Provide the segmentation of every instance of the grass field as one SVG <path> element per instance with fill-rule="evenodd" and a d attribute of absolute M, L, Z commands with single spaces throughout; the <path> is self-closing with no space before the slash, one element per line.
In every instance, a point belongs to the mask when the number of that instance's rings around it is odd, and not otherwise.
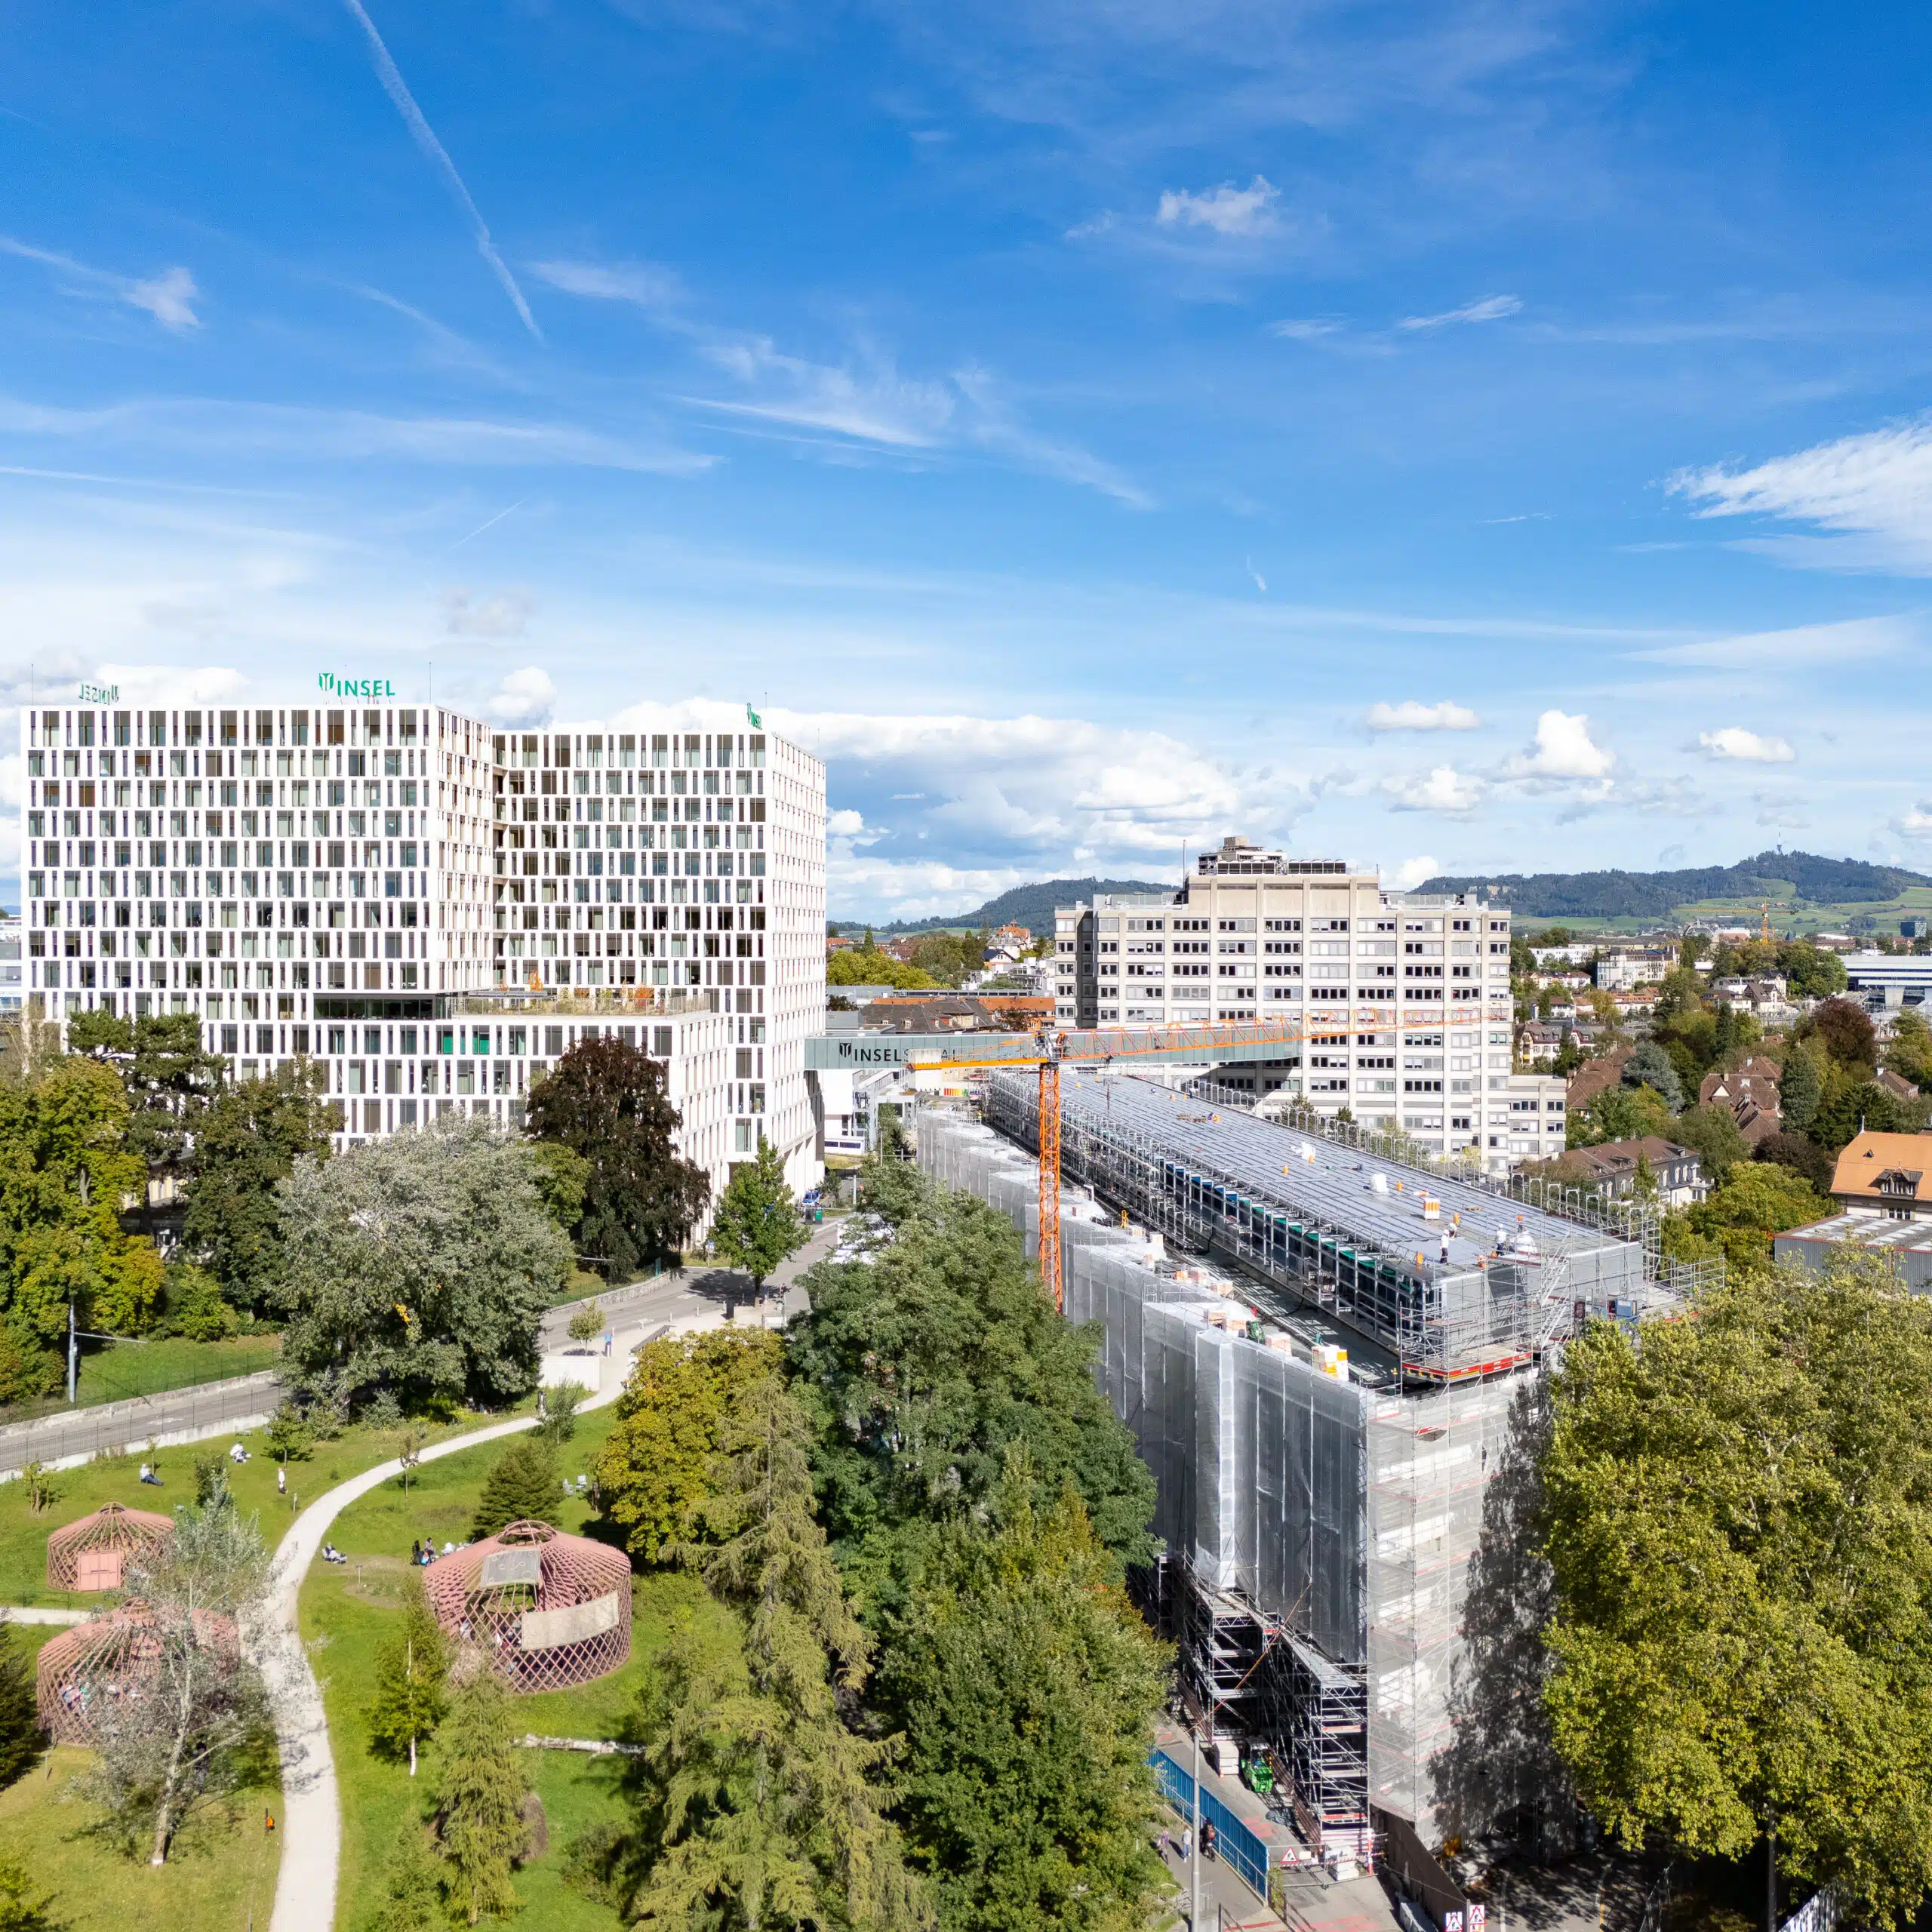
<path fill-rule="evenodd" d="M 1769 917 L 1774 935 L 1780 937 L 1853 930 L 1853 921 L 1873 920 L 1878 933 L 1896 935 L 1900 918 L 1910 914 L 1932 915 L 1932 888 L 1910 888 L 1890 900 L 1829 903 L 1806 902 L 1792 907 L 1789 891 L 1774 894 Z M 1757 931 L 1763 908 L 1762 898 L 1699 901 L 1673 908 L 1667 919 L 1551 915 L 1523 916 L 1516 921 L 1518 929 L 1528 936 L 1552 925 L 1562 925 L 1581 934 L 1601 933 L 1629 934 L 1694 919 L 1725 918 Z"/>
<path fill-rule="evenodd" d="M 272 1545 L 291 1522 L 300 1496 L 312 1499 L 326 1488 L 398 1453 L 398 1433 L 356 1426 L 331 1442 L 317 1444 L 310 1459 L 288 1464 L 288 1494 L 278 1497 L 275 1468 L 259 1430 L 156 1452 L 152 1456 L 162 1479 L 158 1487 L 138 1482 L 139 1454 L 105 1459 L 54 1476 L 57 1499 L 43 1515 L 29 1509 L 26 1484 L 17 1481 L 0 1484 L 0 1603 L 91 1607 L 98 1599 L 48 1590 L 45 1581 L 45 1546 L 49 1532 L 113 1500 L 165 1515 L 174 1504 L 193 1501 L 196 1458 L 222 1454 L 239 1438 L 251 1451 L 252 1460 L 241 1466 L 227 1466 L 231 1489 L 243 1511 L 259 1510 L 264 1534 Z M 426 1432 L 432 1441 L 464 1432 L 489 1419 L 469 1415 Z"/>
<path fill-rule="evenodd" d="M 118 1344 L 82 1355 L 78 1368 L 78 1404 L 83 1407 L 195 1386 L 274 1368 L 281 1359 L 281 1338 L 278 1332 L 266 1332 L 205 1343 L 170 1337 L 141 1343 Z M 0 1424 L 30 1420 L 67 1409 L 63 1391 L 56 1395 L 0 1407 Z"/>
<path fill-rule="evenodd" d="M 384 1863 L 404 1820 L 430 1802 L 437 1764 L 433 1743 L 423 1755 L 421 1773 L 412 1785 L 405 1767 L 372 1755 L 364 1711 L 373 1679 L 374 1654 L 401 1603 L 412 1540 L 464 1540 L 484 1477 L 504 1445 L 492 1443 L 424 1467 L 407 1494 L 393 1481 L 343 1512 L 332 1534 L 349 1561 L 341 1567 L 316 1565 L 301 1592 L 301 1628 L 324 1691 L 345 1823 L 337 1924 L 345 1932 L 358 1932 L 380 1894 Z M 572 1839 L 589 1823 L 622 1817 L 621 1761 L 569 1752 L 530 1751 L 526 1770 L 545 1807 L 549 1850 L 520 1869 L 516 1880 L 522 1923 L 549 1932 L 614 1932 L 618 1915 L 564 1885 L 560 1869 Z M 696 1579 L 674 1574 L 635 1579 L 632 1660 L 619 1672 L 573 1691 L 518 1698 L 514 1711 L 519 1728 L 542 1734 L 601 1738 L 620 1736 L 641 1687 L 678 1617 L 718 1615 Z M 608 1408 L 585 1417 L 558 1459 L 565 1475 L 583 1472 L 615 1418 Z M 589 1515 L 586 1505 L 559 1497 L 556 1527 L 579 1531 Z"/>

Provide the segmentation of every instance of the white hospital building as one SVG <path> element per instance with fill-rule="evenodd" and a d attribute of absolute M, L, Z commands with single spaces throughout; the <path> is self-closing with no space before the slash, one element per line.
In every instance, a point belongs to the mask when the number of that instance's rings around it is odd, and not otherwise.
<path fill-rule="evenodd" d="M 1491 1169 L 1561 1154 L 1565 1143 L 1564 1082 L 1552 1077 L 1513 1072 L 1509 909 L 1473 894 L 1424 895 L 1386 890 L 1378 875 L 1330 860 L 1295 860 L 1232 837 L 1197 857 L 1195 870 L 1177 893 L 1100 896 L 1089 903 L 1056 909 L 1057 1020 L 1076 1028 L 1282 1021 L 1300 1035 L 1278 1063 L 1222 1068 L 1218 1080 L 1261 1096 L 1278 1089 L 1299 1094 L 1318 1112 L 1404 1131 L 1437 1152 L 1478 1146 Z"/>
<path fill-rule="evenodd" d="M 715 1192 L 764 1137 L 779 1148 L 795 1188 L 819 1180 L 802 1046 L 824 1015 L 826 789 L 820 761 L 763 730 L 663 733 L 583 727 L 512 732 L 441 707 L 398 703 L 386 681 L 323 679 L 325 702 L 309 707 L 133 709 L 100 688 L 23 712 L 23 992 L 55 1020 L 83 1010 L 198 1014 L 205 1043 L 246 1078 L 304 1055 L 323 1066 L 343 1116 L 343 1144 L 413 1128 L 455 1110 L 517 1125 L 534 1081 L 580 1040 L 615 1034 L 660 1060 L 683 1118 L 682 1152 L 711 1171 Z"/>

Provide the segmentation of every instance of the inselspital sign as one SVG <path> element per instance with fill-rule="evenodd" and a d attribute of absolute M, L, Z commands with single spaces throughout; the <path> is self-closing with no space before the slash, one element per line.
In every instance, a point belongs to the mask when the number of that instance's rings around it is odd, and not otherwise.
<path fill-rule="evenodd" d="M 79 702 L 84 705 L 112 705 L 119 703 L 120 694 L 118 685 L 104 685 L 83 683 L 80 687 Z"/>
<path fill-rule="evenodd" d="M 386 679 L 344 677 L 326 672 L 318 675 L 318 688 L 326 694 L 340 698 L 372 700 L 394 699 L 396 695 L 392 682 Z"/>

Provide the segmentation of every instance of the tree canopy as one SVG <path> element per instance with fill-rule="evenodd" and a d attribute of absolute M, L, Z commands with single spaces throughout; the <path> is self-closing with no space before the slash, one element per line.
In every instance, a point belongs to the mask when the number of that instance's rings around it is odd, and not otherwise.
<path fill-rule="evenodd" d="M 636 1048 L 609 1037 L 581 1043 L 561 1058 L 531 1095 L 526 1124 L 534 1137 L 565 1147 L 588 1163 L 577 1232 L 580 1251 L 611 1278 L 622 1278 L 653 1263 L 675 1263 L 709 1202 L 710 1180 L 703 1169 L 677 1155 L 674 1139 L 682 1118 L 667 1097 L 663 1066 Z"/>
<path fill-rule="evenodd" d="M 761 1138 L 755 1160 L 735 1164 L 730 1181 L 713 1211 L 710 1234 L 712 1248 L 720 1260 L 750 1275 L 755 1297 L 761 1296 L 764 1283 L 777 1266 L 806 1244 L 809 1234 L 775 1146 Z"/>
<path fill-rule="evenodd" d="M 1036 1477 L 1036 1507 L 1049 1510 L 1068 1480 L 1081 1495 L 1100 1542 L 1118 1561 L 1149 1561 L 1153 1482 L 1091 1374 L 1098 1330 L 1072 1327 L 1057 1312 L 1009 1220 L 970 1195 L 936 1188 L 905 1164 L 875 1161 L 868 1169 L 866 1204 L 895 1223 L 897 1238 L 870 1264 L 821 1264 L 809 1273 L 812 1315 L 791 1330 L 786 1344 L 792 1371 L 820 1419 L 814 1460 L 827 1528 L 863 1596 L 895 1594 L 914 1574 L 935 1524 L 983 1505 L 999 1481 L 1010 1446 L 1024 1441 Z"/>
<path fill-rule="evenodd" d="M 385 1388 L 405 1400 L 465 1398 L 496 1404 L 528 1392 L 537 1380 L 537 1322 L 572 1271 L 569 1246 L 541 1204 L 528 1148 L 478 1118 L 453 1117 L 425 1132 L 365 1143 L 326 1164 L 305 1156 L 279 1187 L 287 1268 L 276 1299 L 289 1317 L 284 1352 L 311 1380 L 325 1377 L 349 1400 L 361 1400 Z"/>
<path fill-rule="evenodd" d="M 1694 1854 L 1739 1857 L 1774 1827 L 1780 1865 L 1795 1878 L 1839 1884 L 1866 1910 L 1882 1917 L 1912 1909 L 1932 1882 L 1932 1452 L 1922 1422 L 1932 1396 L 1932 1307 L 1868 1261 L 1840 1263 L 1821 1277 L 1758 1269 L 1704 1299 L 1697 1320 L 1647 1327 L 1640 1350 L 1615 1327 L 1600 1324 L 1569 1346 L 1554 1386 L 1554 1429 L 1542 1472 L 1557 1608 L 1549 1637 L 1555 1667 L 1546 1693 L 1555 1740 L 1586 1804 L 1626 1844 L 1659 1838 Z"/>

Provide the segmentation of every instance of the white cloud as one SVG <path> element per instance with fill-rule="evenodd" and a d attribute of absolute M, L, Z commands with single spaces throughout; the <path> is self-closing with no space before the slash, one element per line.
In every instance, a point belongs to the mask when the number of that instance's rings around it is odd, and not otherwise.
<path fill-rule="evenodd" d="M 1481 804 L 1487 793 L 1487 783 L 1478 776 L 1460 773 L 1450 764 L 1435 767 L 1426 774 L 1395 775 L 1380 780 L 1380 788 L 1392 800 L 1391 809 L 1399 811 L 1426 811 L 1457 817 L 1467 816 Z"/>
<path fill-rule="evenodd" d="M 1689 643 L 1638 650 L 1629 654 L 1643 661 L 1702 667 L 1755 670 L 1837 664 L 1887 657 L 1919 648 L 1924 627 L 1917 618 L 1906 614 L 1843 620 L 1767 632 L 1731 635 Z"/>
<path fill-rule="evenodd" d="M 1932 838 L 1932 801 L 1922 801 L 1890 820 L 1890 828 L 1900 835 L 1914 839 Z"/>
<path fill-rule="evenodd" d="M 1453 325 L 1478 323 L 1505 318 L 1518 313 L 1524 305 L 1515 295 L 1502 294 L 1478 300 L 1461 307 L 1437 314 L 1408 317 L 1400 321 L 1396 326 L 1406 331 L 1429 331 Z"/>
<path fill-rule="evenodd" d="M 1384 884 L 1397 891 L 1412 891 L 1441 870 L 1438 860 L 1432 856 L 1423 855 L 1404 860 L 1383 875 Z"/>
<path fill-rule="evenodd" d="M 587 299 L 615 301 L 630 304 L 657 315 L 672 308 L 684 299 L 684 285 L 675 271 L 651 263 L 627 262 L 607 263 L 577 260 L 551 260 L 528 265 L 538 278 L 561 291 Z"/>
<path fill-rule="evenodd" d="M 1259 173 L 1244 189 L 1228 181 L 1198 194 L 1186 190 L 1168 190 L 1161 194 L 1155 219 L 1163 226 L 1204 227 L 1224 236 L 1251 236 L 1272 232 L 1278 224 L 1275 211 L 1281 192 Z"/>
<path fill-rule="evenodd" d="M 1371 706 L 1365 720 L 1368 729 L 1377 731 L 1464 731 L 1478 728 L 1482 721 L 1477 713 L 1465 706 L 1446 700 L 1432 705 L 1412 700 L 1392 704 L 1380 700 Z"/>
<path fill-rule="evenodd" d="M 1793 762 L 1797 754 L 1787 740 L 1777 736 L 1761 736 L 1739 727 L 1728 727 L 1700 734 L 1698 743 L 1712 758 L 1765 763 Z"/>
<path fill-rule="evenodd" d="M 495 638 L 523 635 L 535 608 L 535 599 L 528 590 L 512 586 L 480 601 L 472 600 L 472 593 L 464 587 L 452 587 L 444 595 L 446 629 L 450 635 Z"/>
<path fill-rule="evenodd" d="M 1340 332 L 1343 325 L 1339 319 L 1332 318 L 1286 318 L 1268 325 L 1264 333 L 1279 339 L 1303 341 L 1318 340 Z"/>
<path fill-rule="evenodd" d="M 1607 781 L 1616 763 L 1615 755 L 1596 745 L 1590 737 L 1589 716 L 1552 709 L 1540 714 L 1533 747 L 1510 761 L 1507 774 L 1515 778 L 1561 781 Z"/>
<path fill-rule="evenodd" d="M 172 333 L 183 333 L 201 327 L 200 318 L 193 309 L 199 294 L 191 272 L 182 266 L 171 266 L 149 278 L 130 278 L 90 266 L 65 256 L 0 235 L 0 251 L 51 267 L 85 291 L 97 291 L 146 312 Z"/>
<path fill-rule="evenodd" d="M 486 715 L 503 724 L 528 728 L 542 724 L 550 718 L 555 700 L 555 688 L 549 673 L 539 666 L 531 666 L 507 673 L 494 693 L 485 700 L 483 708 Z"/>
<path fill-rule="evenodd" d="M 1753 794 L 1753 802 L 1758 808 L 1758 823 L 1763 826 L 1792 830 L 1806 829 L 1812 823 L 1807 808 L 1808 802 L 1803 794 L 1793 791 L 1761 790 Z"/>
<path fill-rule="evenodd" d="M 1679 471 L 1669 479 L 1666 488 L 1697 505 L 1700 517 L 1762 516 L 1809 523 L 1827 530 L 1877 540 L 1877 547 L 1851 548 L 1829 543 L 1817 544 L 1813 559 L 1822 564 L 1875 562 L 1888 558 L 1898 567 L 1932 573 L 1932 417 L 1923 417 L 1894 428 L 1850 435 L 1741 469 L 1719 465 Z M 1787 548 L 1776 552 L 1800 563 L 1807 560 L 1806 549 Z"/>
<path fill-rule="evenodd" d="M 235 669 L 220 666 L 176 666 L 103 663 L 89 679 L 119 688 L 123 702 L 132 706 L 166 702 L 189 705 L 212 705 L 233 699 L 246 688 L 249 681 Z"/>
<path fill-rule="evenodd" d="M 841 916 L 897 916 L 964 909 L 1022 879 L 1087 875 L 1177 880 L 1183 851 L 1195 852 L 1232 832 L 1280 844 L 1310 804 L 1311 782 L 1238 771 L 1192 744 L 1162 733 L 1066 718 L 798 712 L 760 706 L 767 726 L 826 760 L 834 823 L 829 864 L 832 907 Z M 620 715 L 620 729 L 743 729 L 743 708 L 712 700 L 674 706 L 641 705 Z"/>

